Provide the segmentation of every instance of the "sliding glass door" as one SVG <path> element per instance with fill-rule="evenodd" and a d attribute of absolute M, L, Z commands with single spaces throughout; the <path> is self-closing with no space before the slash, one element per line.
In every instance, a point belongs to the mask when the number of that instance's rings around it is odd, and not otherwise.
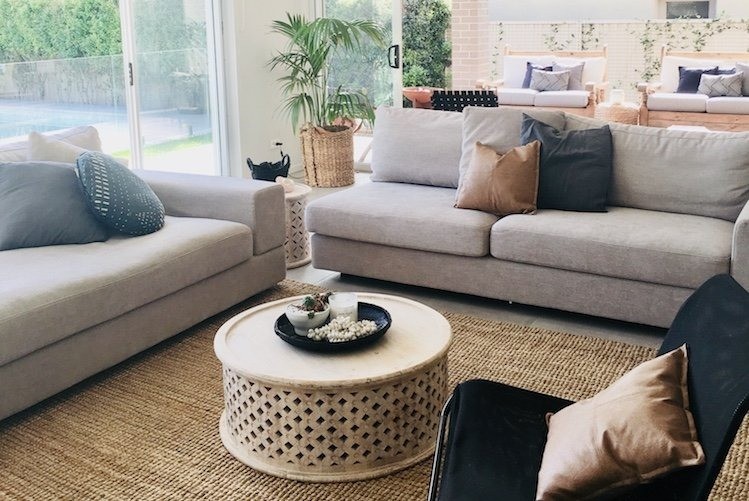
<path fill-rule="evenodd" d="M 349 56 L 336 54 L 331 65 L 330 84 L 334 87 L 341 85 L 345 88 L 361 90 L 365 89 L 374 105 L 400 106 L 402 102 L 402 75 L 401 71 L 402 45 L 402 0 L 324 0 L 324 16 L 348 20 L 365 19 L 376 21 L 384 27 L 392 44 L 388 51 L 368 43 L 363 59 L 361 55 Z"/>
<path fill-rule="evenodd" d="M 221 174 L 222 157 L 221 124 L 219 109 L 219 70 L 214 31 L 215 17 L 212 0 L 133 0 L 129 2 L 121 2 L 125 55 L 127 61 L 126 72 L 129 88 L 130 131 L 133 138 L 132 161 L 134 166 L 139 168 L 208 174 Z"/>

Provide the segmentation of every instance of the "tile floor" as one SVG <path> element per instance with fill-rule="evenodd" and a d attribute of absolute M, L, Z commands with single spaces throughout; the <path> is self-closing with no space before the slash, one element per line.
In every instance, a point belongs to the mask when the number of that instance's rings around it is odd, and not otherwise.
<path fill-rule="evenodd" d="M 664 329 L 604 319 L 577 314 L 466 295 L 346 275 L 327 270 L 316 269 L 311 264 L 287 271 L 287 278 L 321 286 L 330 290 L 376 292 L 400 295 L 414 299 L 441 311 L 451 311 L 501 321 L 511 322 L 588 336 L 599 337 L 657 348 L 659 346 L 665 333 Z M 312 200 L 344 188 L 314 188 L 308 199 Z M 356 173 L 356 185 L 369 181 L 369 173 Z"/>

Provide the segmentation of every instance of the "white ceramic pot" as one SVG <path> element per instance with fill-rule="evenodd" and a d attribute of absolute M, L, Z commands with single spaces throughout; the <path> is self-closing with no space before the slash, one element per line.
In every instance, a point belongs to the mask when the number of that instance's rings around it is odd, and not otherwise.
<path fill-rule="evenodd" d="M 326 322 L 330 314 L 330 308 L 329 306 L 324 310 L 320 312 L 309 312 L 298 308 L 294 308 L 294 304 L 289 304 L 286 309 L 286 315 L 290 322 L 294 328 L 297 335 L 304 336 L 306 337 L 309 329 L 317 328 Z M 302 303 L 294 303 L 298 305 Z M 310 317 L 310 313 L 313 315 Z"/>

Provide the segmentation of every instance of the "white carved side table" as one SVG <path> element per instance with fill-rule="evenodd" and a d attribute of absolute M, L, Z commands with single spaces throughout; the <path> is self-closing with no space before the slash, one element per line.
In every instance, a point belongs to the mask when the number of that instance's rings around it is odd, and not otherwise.
<path fill-rule="evenodd" d="M 380 340 L 357 351 L 333 353 L 307 352 L 288 344 L 274 334 L 274 323 L 290 302 L 303 296 L 271 302 L 248 310 L 234 317 L 220 328 L 214 340 L 214 350 L 222 365 L 225 405 L 219 424 L 221 440 L 230 453 L 250 467 L 280 477 L 316 482 L 361 480 L 385 475 L 405 468 L 425 459 L 433 453 L 441 408 L 447 396 L 447 354 L 452 338 L 451 327 L 444 317 L 431 308 L 409 299 L 379 294 L 361 293 L 358 300 L 383 306 L 392 316 L 392 326 Z"/>
<path fill-rule="evenodd" d="M 296 183 L 294 191 L 285 193 L 286 215 L 286 232 L 285 249 L 287 269 L 296 268 L 305 265 L 311 261 L 309 242 L 309 237 L 304 220 L 304 214 L 306 206 L 307 196 L 312 189 L 308 186 L 303 184 Z"/>

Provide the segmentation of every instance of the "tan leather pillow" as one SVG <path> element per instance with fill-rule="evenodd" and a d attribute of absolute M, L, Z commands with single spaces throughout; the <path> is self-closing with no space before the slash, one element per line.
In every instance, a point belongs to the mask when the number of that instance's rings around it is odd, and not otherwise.
<path fill-rule="evenodd" d="M 675 350 L 639 365 L 592 398 L 578 402 L 548 417 L 549 426 L 548 437 L 539 474 L 536 500 L 580 500 L 591 499 L 650 481 L 671 471 L 687 466 L 704 463 L 704 453 L 698 441 L 693 417 L 689 409 L 687 386 L 687 347 L 683 345 Z"/>
<path fill-rule="evenodd" d="M 504 154 L 499 154 L 489 147 L 477 142 L 469 167 L 461 180 L 456 199 L 455 208 L 475 209 L 501 216 L 512 214 L 524 214 L 536 212 L 539 170 L 540 142 L 534 141 L 526 145 L 513 148 Z"/>

